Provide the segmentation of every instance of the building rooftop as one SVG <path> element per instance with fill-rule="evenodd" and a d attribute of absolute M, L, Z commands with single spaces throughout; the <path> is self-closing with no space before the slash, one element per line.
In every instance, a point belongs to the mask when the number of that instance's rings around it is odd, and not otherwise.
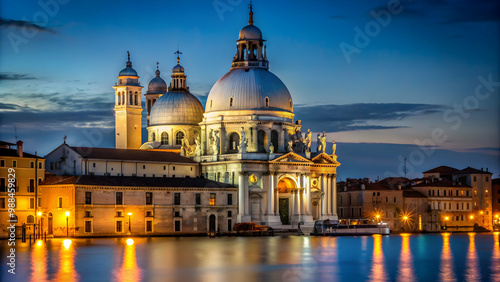
<path fill-rule="evenodd" d="M 414 198 L 426 198 L 426 196 L 419 192 L 413 189 L 409 188 L 402 189 L 403 191 L 403 197 Z"/>
<path fill-rule="evenodd" d="M 415 187 L 446 187 L 465 188 L 471 188 L 470 186 L 457 183 L 445 178 L 424 178 L 421 183 L 419 183 L 412 186 Z"/>
<path fill-rule="evenodd" d="M 188 158 L 184 157 L 177 153 L 173 152 L 154 150 L 125 149 L 105 148 L 83 147 L 76 147 L 70 146 L 70 148 L 79 154 L 84 158 L 93 159 L 124 160 L 131 161 L 143 161 L 164 162 L 177 163 L 196 164 L 196 162 Z"/>
<path fill-rule="evenodd" d="M 483 171 L 483 169 L 479 170 L 474 168 L 468 167 L 454 173 L 455 174 L 493 174 L 490 172 L 488 172 L 488 168 L 486 171 Z"/>
<path fill-rule="evenodd" d="M 423 172 L 424 173 L 438 173 L 449 174 L 454 173 L 460 171 L 457 169 L 452 167 L 446 166 L 440 166 L 433 169 Z"/>
<path fill-rule="evenodd" d="M 79 185 L 108 186 L 137 187 L 164 187 L 168 188 L 170 187 L 193 188 L 235 188 L 235 186 L 202 178 L 175 178 L 143 177 L 113 176 L 99 176 L 84 175 L 80 176 L 53 176 L 44 180 L 40 185 L 68 185 L 72 184 Z"/>
<path fill-rule="evenodd" d="M 0 148 L 0 156 L 7 157 L 19 157 L 18 152 L 16 149 Z M 38 156 L 24 152 L 23 153 L 23 158 L 35 158 L 44 159 L 43 157 L 39 156 Z"/>

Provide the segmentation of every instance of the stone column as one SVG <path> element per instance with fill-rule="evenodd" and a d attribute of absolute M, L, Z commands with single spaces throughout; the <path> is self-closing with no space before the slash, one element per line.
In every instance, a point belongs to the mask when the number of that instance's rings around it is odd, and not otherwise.
<path fill-rule="evenodd" d="M 337 182 L 336 175 L 335 173 L 332 177 L 332 187 L 331 192 L 333 197 L 332 202 L 332 215 L 337 215 Z"/>
<path fill-rule="evenodd" d="M 327 193 L 328 197 L 326 198 L 327 210 L 327 215 L 331 215 L 331 180 L 331 176 L 329 175 L 327 175 L 326 180 L 326 188 L 325 186 Z"/>
<path fill-rule="evenodd" d="M 267 177 L 269 178 L 268 181 L 268 199 L 267 214 L 270 215 L 274 215 L 274 177 L 275 177 L 274 173 L 272 173 Z"/>
<path fill-rule="evenodd" d="M 328 196 L 326 186 L 326 175 L 321 175 L 321 179 L 320 177 L 321 183 L 320 182 L 321 188 L 321 190 L 323 193 L 321 201 L 321 210 L 322 216 L 326 216 L 327 214 L 327 198 Z"/>
<path fill-rule="evenodd" d="M 310 206 L 311 208 L 311 200 L 310 183 L 309 176 L 305 175 L 304 174 L 305 188 L 305 213 L 306 215 L 310 215 L 311 213 Z"/>
<path fill-rule="evenodd" d="M 251 145 L 252 151 L 250 152 L 257 152 L 258 150 L 257 138 L 258 136 L 258 130 L 256 126 L 252 126 L 252 133 L 251 140 L 252 140 Z"/>
<path fill-rule="evenodd" d="M 238 200 L 239 208 L 238 206 L 239 211 L 239 215 L 245 215 L 245 194 L 244 196 L 245 190 L 245 178 L 246 176 L 242 174 L 240 174 L 239 177 L 238 196 Z"/>
<path fill-rule="evenodd" d="M 279 215 L 279 197 L 278 180 L 278 175 L 275 173 L 273 177 L 274 184 L 273 186 L 275 191 L 275 195 L 274 199 L 275 199 L 274 209 L 274 213 L 275 215 Z"/>

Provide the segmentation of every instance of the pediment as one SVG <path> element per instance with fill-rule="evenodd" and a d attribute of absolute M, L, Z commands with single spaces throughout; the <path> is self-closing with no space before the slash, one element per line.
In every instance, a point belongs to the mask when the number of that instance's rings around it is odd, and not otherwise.
<path fill-rule="evenodd" d="M 274 163 L 308 163 L 312 164 L 311 160 L 310 160 L 295 153 L 291 152 L 288 153 L 275 159 L 269 162 Z"/>
<path fill-rule="evenodd" d="M 313 158 L 312 161 L 313 162 L 317 164 L 333 164 L 337 166 L 341 164 L 337 161 L 337 156 L 332 156 L 325 153 L 321 153 Z"/>

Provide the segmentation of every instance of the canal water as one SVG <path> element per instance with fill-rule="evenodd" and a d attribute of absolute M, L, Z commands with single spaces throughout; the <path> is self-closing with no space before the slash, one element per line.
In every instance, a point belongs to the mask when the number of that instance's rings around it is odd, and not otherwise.
<path fill-rule="evenodd" d="M 305 237 L 296 236 L 284 237 L 150 238 L 71 239 L 51 239 L 46 242 L 40 241 L 33 245 L 19 244 L 16 248 L 16 275 L 9 274 L 7 262 L 7 240 L 0 241 L 2 254 L 0 281 L 237 281 L 417 281 L 500 281 L 500 246 L 498 233 L 480 234 L 444 234 L 372 236 L 356 237 Z"/>

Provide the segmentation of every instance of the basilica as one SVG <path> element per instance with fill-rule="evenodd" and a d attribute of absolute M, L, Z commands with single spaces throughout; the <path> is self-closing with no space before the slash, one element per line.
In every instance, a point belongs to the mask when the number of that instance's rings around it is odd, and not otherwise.
<path fill-rule="evenodd" d="M 115 85 L 115 108 L 116 148 L 178 153 L 198 163 L 198 177 L 237 186 L 237 222 L 253 222 L 274 226 L 282 226 L 294 224 L 312 225 L 316 219 L 337 219 L 337 167 L 341 164 L 337 161 L 335 141 L 327 145 L 325 133 L 314 134 L 316 146 L 313 147 L 313 132 L 302 133 L 302 121 L 294 119 L 292 96 L 282 81 L 270 71 L 265 42 L 261 30 L 253 23 L 253 12 L 251 6 L 248 24 L 240 30 L 230 70 L 219 79 L 212 87 L 204 107 L 196 97 L 190 93 L 186 73 L 180 62 L 179 51 L 176 65 L 172 68 L 171 81 L 168 86 L 157 67 L 156 76 L 149 83 L 145 97 L 146 102 L 148 139 L 145 143 L 141 138 L 142 124 L 142 87 L 139 82 L 139 76 L 132 66 L 129 53 L 126 67 L 118 74 L 118 81 Z M 325 154 L 326 146 L 333 146 L 333 155 Z"/>

